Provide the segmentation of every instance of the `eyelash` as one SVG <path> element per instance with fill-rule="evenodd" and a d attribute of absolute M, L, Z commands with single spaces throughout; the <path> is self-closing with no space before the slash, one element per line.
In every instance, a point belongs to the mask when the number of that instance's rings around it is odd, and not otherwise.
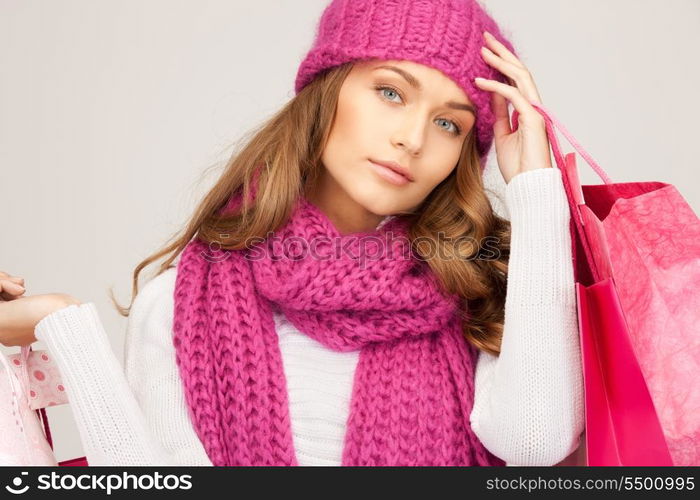
<path fill-rule="evenodd" d="M 394 92 L 403 99 L 403 97 L 399 91 L 395 88 L 391 86 L 387 85 L 377 85 L 373 88 L 379 92 L 385 90 L 390 90 Z M 453 124 L 455 128 L 455 132 L 451 132 L 445 129 L 446 132 L 455 136 L 459 136 L 461 133 L 461 129 L 458 124 L 451 120 L 447 120 L 448 122 Z"/>

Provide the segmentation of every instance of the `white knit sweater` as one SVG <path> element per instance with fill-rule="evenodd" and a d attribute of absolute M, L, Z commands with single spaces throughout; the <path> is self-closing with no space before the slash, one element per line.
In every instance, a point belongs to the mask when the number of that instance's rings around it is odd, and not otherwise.
<path fill-rule="evenodd" d="M 509 465 L 553 465 L 568 456 L 578 445 L 584 425 L 583 392 L 569 226 L 569 213 L 559 169 L 544 168 L 515 175 L 505 187 L 505 203 L 510 216 L 512 230 L 502 351 L 498 357 L 480 351 L 476 368 L 474 404 L 470 419 L 473 430 L 486 447 Z M 145 284 L 134 302 L 127 326 L 124 370 L 114 354 L 93 302 L 68 306 L 44 317 L 35 328 L 35 336 L 46 344 L 60 368 L 89 465 L 212 465 L 189 418 L 172 342 L 173 296 L 177 268 L 172 268 Z M 340 465 L 354 372 L 360 352 L 336 353 L 300 332 L 280 314 L 275 319 L 287 382 L 294 447 L 300 465 Z"/>

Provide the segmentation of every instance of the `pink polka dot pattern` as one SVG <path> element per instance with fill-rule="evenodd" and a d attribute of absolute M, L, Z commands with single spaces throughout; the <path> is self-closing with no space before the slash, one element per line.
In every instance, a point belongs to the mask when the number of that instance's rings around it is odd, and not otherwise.
<path fill-rule="evenodd" d="M 29 387 L 25 387 L 25 394 L 28 394 L 29 405 L 32 410 L 64 404 L 68 402 L 67 392 L 62 382 L 60 373 L 52 358 L 46 350 L 34 350 L 29 352 L 26 371 L 29 375 L 28 380 Z M 10 361 L 10 365 L 23 385 L 28 381 L 22 374 L 23 369 L 22 365 L 21 354 L 17 353 L 7 356 Z"/>
<path fill-rule="evenodd" d="M 0 461 L 1 465 L 28 466 L 58 466 L 57 461 L 36 410 L 49 404 L 57 404 L 60 400 L 48 396 L 42 402 L 38 399 L 45 396 L 42 392 L 43 384 L 52 384 L 57 380 L 58 372 L 50 362 L 50 355 L 43 359 L 40 354 L 23 347 L 22 352 L 11 355 L 0 353 L 2 365 L 0 365 L 0 402 L 0 434 L 3 438 L 0 442 Z M 32 373 L 37 370 L 41 371 L 44 376 L 41 381 L 36 380 Z"/>

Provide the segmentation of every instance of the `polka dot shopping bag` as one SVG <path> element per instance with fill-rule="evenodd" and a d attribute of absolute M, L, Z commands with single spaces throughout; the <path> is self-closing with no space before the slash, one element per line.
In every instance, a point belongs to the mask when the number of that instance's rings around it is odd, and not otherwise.
<path fill-rule="evenodd" d="M 45 408 L 68 403 L 68 398 L 57 366 L 53 361 L 51 354 L 44 350 L 32 350 L 30 346 L 23 346 L 20 353 L 7 356 L 0 351 L 0 359 L 5 367 L 0 376 L 0 432 L 3 438 L 0 444 L 0 466 L 21 465 L 52 466 L 69 465 L 88 465 L 84 457 L 58 463 L 53 452 L 53 445 L 46 415 Z"/>

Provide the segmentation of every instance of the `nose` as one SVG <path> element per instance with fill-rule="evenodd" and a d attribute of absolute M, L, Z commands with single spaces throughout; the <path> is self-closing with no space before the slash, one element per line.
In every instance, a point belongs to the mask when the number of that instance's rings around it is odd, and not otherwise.
<path fill-rule="evenodd" d="M 414 116 L 406 116 L 406 118 L 392 137 L 392 142 L 394 146 L 405 150 L 412 156 L 416 156 L 420 154 L 423 145 L 424 139 L 425 128 L 422 120 Z"/>

